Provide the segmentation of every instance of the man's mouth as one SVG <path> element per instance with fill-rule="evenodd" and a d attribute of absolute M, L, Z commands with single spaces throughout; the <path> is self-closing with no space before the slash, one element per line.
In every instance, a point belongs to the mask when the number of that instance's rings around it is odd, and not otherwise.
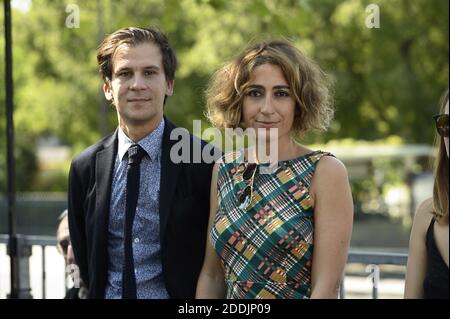
<path fill-rule="evenodd" d="M 152 100 L 149 98 L 131 98 L 126 100 L 129 102 L 146 102 Z"/>

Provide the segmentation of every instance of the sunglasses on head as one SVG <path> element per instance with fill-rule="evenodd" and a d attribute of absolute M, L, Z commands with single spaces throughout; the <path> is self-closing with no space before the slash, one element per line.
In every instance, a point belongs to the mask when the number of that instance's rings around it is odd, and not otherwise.
<path fill-rule="evenodd" d="M 439 115 L 435 115 L 433 118 L 435 121 L 436 128 L 438 133 L 441 137 L 449 137 L 449 114 L 437 114 Z"/>
<path fill-rule="evenodd" d="M 70 241 L 68 239 L 64 239 L 58 242 L 58 248 L 61 253 L 66 254 L 67 254 L 68 248 L 69 244 L 70 246 Z"/>
<path fill-rule="evenodd" d="M 245 187 L 244 191 L 242 193 L 239 198 L 239 208 L 244 209 L 246 209 L 249 205 L 251 201 L 251 197 L 253 188 L 253 181 L 256 170 L 256 166 L 258 166 L 254 163 L 250 163 L 252 164 L 248 164 L 243 173 L 243 179 L 247 184 L 251 179 L 251 183 Z"/>

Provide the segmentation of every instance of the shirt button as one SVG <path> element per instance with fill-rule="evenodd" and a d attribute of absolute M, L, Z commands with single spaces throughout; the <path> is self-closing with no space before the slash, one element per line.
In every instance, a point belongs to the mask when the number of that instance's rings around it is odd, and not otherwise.
<path fill-rule="evenodd" d="M 139 238 L 135 238 L 134 241 L 135 243 L 139 243 Z"/>

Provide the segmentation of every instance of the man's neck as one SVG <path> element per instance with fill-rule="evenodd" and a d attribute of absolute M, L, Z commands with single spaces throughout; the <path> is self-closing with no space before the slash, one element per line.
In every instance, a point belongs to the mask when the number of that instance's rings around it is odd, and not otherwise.
<path fill-rule="evenodd" d="M 149 121 L 142 124 L 127 123 L 124 121 L 120 121 L 119 125 L 122 130 L 128 138 L 132 140 L 133 142 L 137 142 L 139 141 L 148 135 L 156 129 L 159 125 L 162 119 L 162 117 L 158 117 L 160 118 L 153 120 L 155 121 Z"/>

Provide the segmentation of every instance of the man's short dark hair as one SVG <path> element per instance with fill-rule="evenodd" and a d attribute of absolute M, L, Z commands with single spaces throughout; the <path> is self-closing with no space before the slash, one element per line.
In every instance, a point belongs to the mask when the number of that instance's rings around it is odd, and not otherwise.
<path fill-rule="evenodd" d="M 117 49 L 120 45 L 125 44 L 133 47 L 140 44 L 148 42 L 156 44 L 160 48 L 162 56 L 162 61 L 165 75 L 167 81 L 173 81 L 175 77 L 175 72 L 177 65 L 176 55 L 174 49 L 170 47 L 166 35 L 158 29 L 154 28 L 127 27 L 127 28 L 120 29 L 109 35 L 104 39 L 97 49 L 97 61 L 99 66 L 99 70 L 105 83 L 106 83 L 112 79 L 112 60 Z"/>

